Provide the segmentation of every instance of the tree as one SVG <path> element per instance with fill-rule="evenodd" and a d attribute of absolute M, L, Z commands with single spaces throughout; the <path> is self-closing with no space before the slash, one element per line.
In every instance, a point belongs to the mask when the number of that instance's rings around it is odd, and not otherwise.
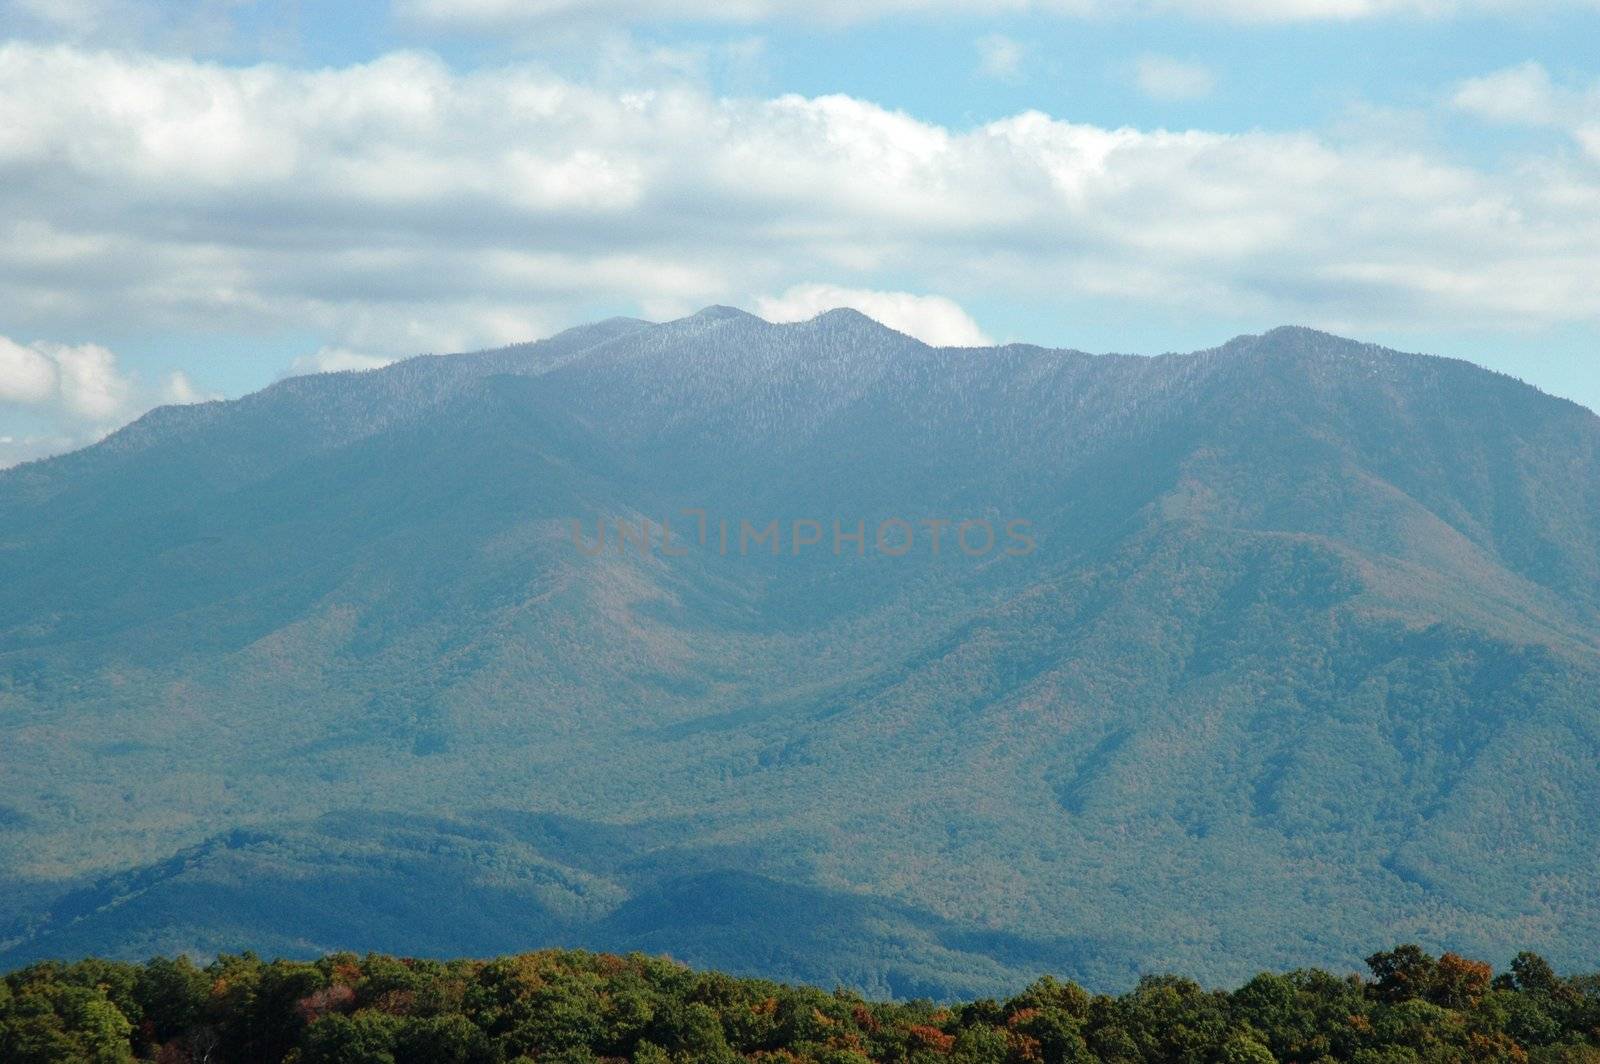
<path fill-rule="evenodd" d="M 1367 958 L 1366 962 L 1375 980 L 1373 990 L 1376 997 L 1386 1002 L 1399 1002 L 1417 998 L 1426 998 L 1434 982 L 1436 963 L 1433 957 L 1414 944 L 1405 944 L 1393 950 L 1375 953 Z"/>
<path fill-rule="evenodd" d="M 380 1013 L 364 1012 L 351 1017 L 336 1013 L 326 1016 L 309 1026 L 301 1038 L 302 1064 L 397 1064 L 395 1051 L 400 1020 Z"/>
<path fill-rule="evenodd" d="M 1428 993 L 1429 1000 L 1443 1007 L 1457 1009 L 1473 1008 L 1489 989 L 1492 981 L 1492 969 L 1487 963 L 1471 960 L 1447 951 L 1439 959 L 1435 967 Z"/>
<path fill-rule="evenodd" d="M 1568 990 L 1567 986 L 1545 959 L 1536 953 L 1524 951 L 1517 954 L 1510 967 L 1514 987 L 1520 991 L 1556 995 Z"/>
<path fill-rule="evenodd" d="M 414 1018 L 405 1021 L 396 1033 L 394 1055 L 396 1064 L 487 1064 L 495 1059 L 489 1041 L 481 1030 L 460 1014 L 442 1017 Z"/>
<path fill-rule="evenodd" d="M 141 966 L 135 979 L 134 992 L 156 1041 L 164 1042 L 177 1037 L 202 1022 L 210 979 L 185 956 L 175 960 L 157 957 Z"/>
<path fill-rule="evenodd" d="M 1248 1036 L 1233 1036 L 1223 1047 L 1218 1064 L 1277 1064 L 1277 1060 L 1268 1048 L 1260 1042 Z"/>

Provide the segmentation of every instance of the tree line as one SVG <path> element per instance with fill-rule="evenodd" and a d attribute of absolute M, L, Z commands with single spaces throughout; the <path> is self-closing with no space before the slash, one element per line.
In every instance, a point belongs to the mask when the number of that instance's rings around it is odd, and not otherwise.
<path fill-rule="evenodd" d="M 917 1064 L 1459 1064 L 1600 1064 L 1600 975 L 1562 977 L 1537 955 L 1523 952 L 1498 976 L 1486 963 L 1406 945 L 1368 958 L 1369 976 L 1341 976 L 1314 969 L 1261 974 L 1233 991 L 1209 990 L 1176 975 L 1146 976 L 1128 993 L 1107 996 L 1046 976 L 1008 1000 L 879 1002 L 858 995 L 693 970 L 666 959 L 552 950 L 495 959 L 441 961 L 343 953 L 313 961 L 263 960 L 250 953 L 222 956 L 202 967 L 183 957 L 134 964 L 94 959 L 36 964 L 0 978 L 0 1060 L 8 1064 L 160 1062 L 167 1064 L 578 1064 L 632 1061 L 641 1064 L 867 1064 L 872 1061 Z"/>

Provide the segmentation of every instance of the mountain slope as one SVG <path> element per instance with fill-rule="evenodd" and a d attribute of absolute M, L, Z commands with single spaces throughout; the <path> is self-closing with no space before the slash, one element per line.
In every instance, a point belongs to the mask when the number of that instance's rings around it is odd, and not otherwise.
<path fill-rule="evenodd" d="M 1483 369 L 1286 328 L 1192 355 L 1098 356 L 1036 348 L 932 349 L 846 310 L 789 326 L 714 307 L 663 326 L 616 320 L 502 352 L 412 360 L 378 372 L 295 379 L 238 402 L 159 411 L 91 450 L 0 474 L 0 804 L 0 862 L 14 880 L 0 957 L 263 944 L 449 951 L 450 934 L 498 952 L 543 935 L 606 949 L 665 944 L 700 963 L 921 994 L 993 992 L 1047 967 L 1113 986 L 1152 966 L 1232 979 L 1263 965 L 1353 963 L 1355 950 L 1400 935 L 1492 956 L 1527 945 L 1574 964 L 1600 927 L 1591 856 L 1600 840 L 1600 418 Z M 435 926 L 379 901 L 307 927 L 303 884 L 351 877 L 373 899 L 481 876 L 510 902 L 431 894 Z M 617 838 L 626 857 L 600 871 L 502 825 L 520 815 Z M 771 897 L 805 897 L 818 919 L 770 926 Z M 956 525 L 981 518 L 995 534 L 992 549 L 962 551 Z M 616 528 L 654 524 L 653 550 L 619 549 Z M 484 922 L 481 913 L 527 903 L 524 919 Z M 286 844 L 226 846 L 240 828 Z M 546 868 L 580 901 L 551 902 Z M 775 520 L 782 540 L 738 543 Z M 821 542 L 795 548 L 796 520 Z M 416 824 L 397 842 L 384 817 Z M 664 520 L 682 554 L 660 548 Z"/>

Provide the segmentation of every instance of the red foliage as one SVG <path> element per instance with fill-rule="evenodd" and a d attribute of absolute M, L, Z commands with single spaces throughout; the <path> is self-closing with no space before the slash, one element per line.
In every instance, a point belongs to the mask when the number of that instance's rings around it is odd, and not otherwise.
<path fill-rule="evenodd" d="M 355 985 L 364 977 L 364 973 L 359 963 L 355 961 L 340 961 L 333 965 L 331 973 L 331 982 Z"/>
<path fill-rule="evenodd" d="M 305 1023 L 309 1024 L 323 1016 L 333 1012 L 348 1012 L 353 1008 L 356 997 L 354 990 L 349 985 L 335 984 L 300 999 L 296 1004 L 296 1012 Z"/>
<path fill-rule="evenodd" d="M 1007 1037 L 1009 1048 L 1009 1059 L 1024 1064 L 1043 1064 L 1043 1056 L 1041 1043 L 1033 1037 L 1009 1031 Z M 1035 1014 L 1038 1010 L 1022 1010 Z"/>
<path fill-rule="evenodd" d="M 1467 1059 L 1484 1064 L 1526 1064 L 1528 1057 L 1526 1051 L 1505 1033 L 1497 1032 L 1491 1035 L 1474 1033 L 1469 1036 L 1466 1048 Z"/>
<path fill-rule="evenodd" d="M 932 1051 L 940 1053 L 949 1053 L 955 1044 L 955 1037 L 945 1033 L 934 1027 L 922 1025 L 911 1025 L 908 1030 L 908 1034 L 912 1042 Z"/>

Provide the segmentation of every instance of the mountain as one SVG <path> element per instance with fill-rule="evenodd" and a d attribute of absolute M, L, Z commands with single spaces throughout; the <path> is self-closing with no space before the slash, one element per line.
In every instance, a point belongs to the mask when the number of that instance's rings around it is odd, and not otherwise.
<path fill-rule="evenodd" d="M 367 949 L 449 955 L 556 945 L 665 951 L 691 963 L 907 997 L 1001 993 L 1048 969 L 1112 990 L 1158 968 L 1235 982 L 1262 967 L 1356 964 L 1372 942 L 1408 939 L 1502 961 L 1525 946 L 1571 968 L 1600 934 L 1600 755 L 1600 420 L 1587 410 L 1463 362 L 1405 354 L 1290 327 L 1183 356 L 1100 356 L 1044 348 L 933 349 L 845 309 L 779 326 L 726 307 L 660 325 L 620 318 L 495 352 L 413 359 L 379 371 L 292 378 L 239 401 L 160 409 L 90 449 L 0 474 L 0 965 L 59 954 Z"/>

